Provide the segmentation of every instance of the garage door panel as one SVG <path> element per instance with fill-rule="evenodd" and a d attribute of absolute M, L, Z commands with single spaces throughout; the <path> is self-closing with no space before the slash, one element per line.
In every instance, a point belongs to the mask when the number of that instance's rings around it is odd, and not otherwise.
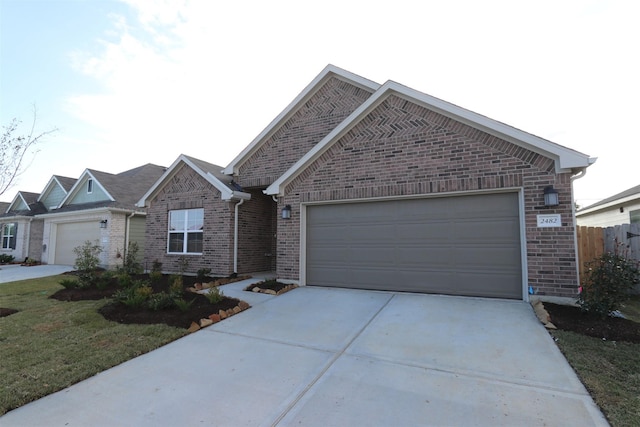
<path fill-rule="evenodd" d="M 67 223 L 57 224 L 56 228 L 55 253 L 55 258 L 52 263 L 66 265 L 75 265 L 76 256 L 73 249 L 84 244 L 87 240 L 94 242 L 100 238 L 100 230 L 97 221 L 85 221 L 87 222 Z"/>
<path fill-rule="evenodd" d="M 307 225 L 306 282 L 310 285 L 350 287 L 366 289 L 376 289 L 514 298 L 522 298 L 522 279 L 519 208 L 517 193 L 502 193 L 454 197 L 320 205 L 308 206 L 307 211 Z"/>

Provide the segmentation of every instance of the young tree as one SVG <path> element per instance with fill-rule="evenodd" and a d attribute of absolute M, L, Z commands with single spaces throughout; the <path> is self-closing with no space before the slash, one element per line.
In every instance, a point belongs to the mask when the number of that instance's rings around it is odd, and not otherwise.
<path fill-rule="evenodd" d="M 21 121 L 15 118 L 11 120 L 9 124 L 3 127 L 3 131 L 0 140 L 0 196 L 4 193 L 16 183 L 16 180 L 26 169 L 25 163 L 29 155 L 35 155 L 34 148 L 40 141 L 44 137 L 57 131 L 56 128 L 38 134 L 34 134 L 36 121 L 36 111 L 34 107 L 32 127 L 28 135 L 14 135 Z"/>

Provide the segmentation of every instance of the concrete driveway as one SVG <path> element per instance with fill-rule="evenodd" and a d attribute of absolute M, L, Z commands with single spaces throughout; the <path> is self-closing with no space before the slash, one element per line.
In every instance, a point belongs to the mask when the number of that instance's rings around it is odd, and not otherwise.
<path fill-rule="evenodd" d="M 0 425 L 105 426 L 213 425 L 218 426 L 381 426 L 454 425 L 477 426 L 582 426 L 607 425 L 606 421 L 527 303 L 502 300 L 303 287 L 277 297 L 250 294 L 253 308 L 102 373 L 80 383 L 1 416 Z M 224 293 L 239 293 L 237 285 Z"/>
<path fill-rule="evenodd" d="M 3 283 L 16 281 L 36 278 L 62 274 L 63 273 L 74 270 L 73 266 L 57 265 L 41 265 L 28 267 L 17 264 L 12 264 L 8 265 L 0 265 L 0 283 Z"/>

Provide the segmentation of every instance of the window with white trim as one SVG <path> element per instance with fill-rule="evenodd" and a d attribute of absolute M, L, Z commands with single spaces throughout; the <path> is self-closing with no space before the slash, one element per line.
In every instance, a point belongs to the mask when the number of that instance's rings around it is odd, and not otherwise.
<path fill-rule="evenodd" d="M 168 249 L 168 253 L 185 254 L 198 254 L 202 253 L 203 247 L 203 231 L 204 209 L 173 210 L 169 212 Z"/>
<path fill-rule="evenodd" d="M 1 235 L 2 240 L 2 244 L 1 249 L 16 249 L 16 239 L 17 223 L 7 223 L 2 226 L 2 231 Z"/>
<path fill-rule="evenodd" d="M 87 193 L 90 194 L 92 193 L 93 189 L 93 179 L 88 179 L 87 184 Z"/>

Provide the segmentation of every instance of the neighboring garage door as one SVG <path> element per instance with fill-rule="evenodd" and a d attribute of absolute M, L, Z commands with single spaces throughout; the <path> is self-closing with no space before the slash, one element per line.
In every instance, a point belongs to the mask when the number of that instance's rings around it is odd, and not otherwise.
<path fill-rule="evenodd" d="M 522 299 L 522 279 L 519 204 L 517 192 L 466 196 L 318 205 L 307 206 L 307 222 L 306 285 L 418 292 Z"/>
<path fill-rule="evenodd" d="M 76 256 L 73 252 L 74 247 L 83 245 L 87 240 L 94 242 L 100 239 L 100 230 L 98 220 L 93 221 L 74 223 L 57 224 L 55 248 L 55 258 L 54 263 L 64 265 L 75 265 Z"/>

